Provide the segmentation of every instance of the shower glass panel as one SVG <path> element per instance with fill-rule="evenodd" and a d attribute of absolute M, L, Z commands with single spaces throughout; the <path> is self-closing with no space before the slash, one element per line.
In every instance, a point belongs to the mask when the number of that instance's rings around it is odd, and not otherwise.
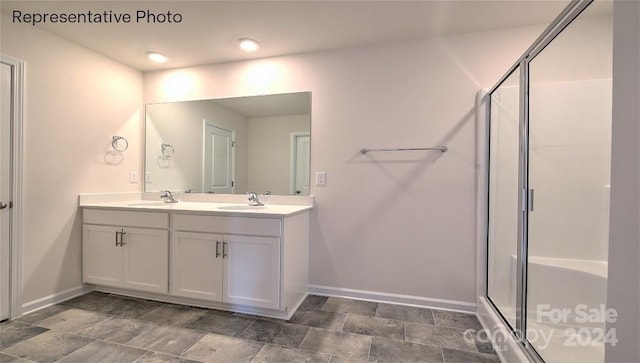
<path fill-rule="evenodd" d="M 586 313 L 603 310 L 606 302 L 606 281 L 607 277 L 612 95 L 612 9 L 612 2 L 596 2 L 590 6 L 529 62 L 528 180 L 529 198 L 527 220 L 527 241 L 528 245 L 526 313 L 527 339 L 541 357 L 548 362 L 604 362 L 605 321 L 601 317 Z"/>
<path fill-rule="evenodd" d="M 489 155 L 489 210 L 487 292 L 488 296 L 512 328 L 516 328 L 516 291 L 517 281 L 516 261 L 518 241 L 518 186 L 519 164 L 519 109 L 520 90 L 519 85 L 520 71 L 517 67 L 491 95 L 490 111 L 491 115 Z"/>

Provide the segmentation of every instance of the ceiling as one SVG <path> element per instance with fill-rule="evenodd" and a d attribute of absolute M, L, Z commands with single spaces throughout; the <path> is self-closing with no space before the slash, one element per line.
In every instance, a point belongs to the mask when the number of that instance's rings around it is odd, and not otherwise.
<path fill-rule="evenodd" d="M 566 0 L 491 0 L 353 1 L 303 0 L 291 1 L 82 1 L 11 1 L 1 0 L 0 9 L 10 16 L 17 10 L 27 13 L 95 13 L 112 12 L 117 14 L 128 13 L 133 17 L 130 23 L 88 24 L 41 24 L 40 27 L 92 50 L 144 71 L 217 63 L 343 48 L 429 37 L 550 23 L 570 1 Z M 154 14 L 179 13 L 183 19 L 180 23 L 147 23 L 145 18 L 136 23 L 137 11 L 148 11 Z M 249 37 L 259 40 L 261 48 L 253 53 L 245 53 L 237 47 L 237 38 Z M 152 64 L 144 54 L 148 51 L 157 51 L 167 56 L 170 60 L 163 64 Z"/>

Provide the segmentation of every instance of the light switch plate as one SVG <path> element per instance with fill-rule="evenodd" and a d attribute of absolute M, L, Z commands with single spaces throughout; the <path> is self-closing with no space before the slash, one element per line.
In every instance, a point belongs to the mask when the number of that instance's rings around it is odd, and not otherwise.
<path fill-rule="evenodd" d="M 138 183 L 139 181 L 138 176 L 138 172 L 136 171 L 130 171 L 129 174 L 129 182 L 132 183 Z"/>
<path fill-rule="evenodd" d="M 316 186 L 326 186 L 326 172 L 316 172 Z"/>

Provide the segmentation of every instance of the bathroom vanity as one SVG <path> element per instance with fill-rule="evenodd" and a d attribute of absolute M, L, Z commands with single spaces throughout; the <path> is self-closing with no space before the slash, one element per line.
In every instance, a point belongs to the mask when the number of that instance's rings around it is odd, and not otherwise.
<path fill-rule="evenodd" d="M 80 195 L 80 206 L 83 211 L 83 282 L 95 285 L 96 290 L 164 301 L 288 319 L 306 296 L 308 279 L 309 212 L 313 206 L 313 197 L 289 199 L 284 201 L 292 204 L 269 204 L 265 206 L 248 206 L 244 196 L 202 196 L 207 200 L 166 203 L 158 200 L 143 200 L 144 194 L 137 198 L 127 193 L 109 197 L 102 195 Z M 151 192 L 148 198 L 157 198 Z"/>

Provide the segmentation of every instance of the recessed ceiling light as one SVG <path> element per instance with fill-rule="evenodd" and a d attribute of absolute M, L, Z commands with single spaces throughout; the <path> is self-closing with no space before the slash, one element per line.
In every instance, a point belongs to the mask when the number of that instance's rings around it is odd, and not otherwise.
<path fill-rule="evenodd" d="M 146 53 L 148 58 L 152 61 L 156 63 L 163 63 L 167 61 L 168 59 L 167 57 L 159 53 L 150 51 Z"/>
<path fill-rule="evenodd" d="M 248 38 L 240 38 L 242 39 L 238 39 L 239 45 L 239 47 L 243 50 L 247 52 L 252 52 L 256 51 L 259 47 L 258 43 L 256 40 Z"/>

